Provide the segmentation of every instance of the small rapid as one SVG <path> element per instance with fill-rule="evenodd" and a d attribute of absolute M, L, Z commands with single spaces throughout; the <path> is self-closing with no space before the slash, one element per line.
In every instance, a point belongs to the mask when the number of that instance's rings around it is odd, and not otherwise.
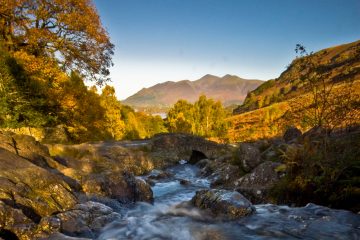
<path fill-rule="evenodd" d="M 167 169 L 171 176 L 156 182 L 152 188 L 154 195 L 154 204 L 139 203 L 125 211 L 122 219 L 106 226 L 99 237 L 100 240 L 111 239 L 116 240 L 120 239 L 149 240 L 195 240 L 222 239 L 227 240 L 242 239 L 360 239 L 360 215 L 348 211 L 331 209 L 313 204 L 298 208 L 268 204 L 255 205 L 256 212 L 250 216 L 231 221 L 220 221 L 215 219 L 187 203 L 195 194 L 197 190 L 210 188 L 210 182 L 205 178 L 199 177 L 199 167 L 183 163 Z"/>

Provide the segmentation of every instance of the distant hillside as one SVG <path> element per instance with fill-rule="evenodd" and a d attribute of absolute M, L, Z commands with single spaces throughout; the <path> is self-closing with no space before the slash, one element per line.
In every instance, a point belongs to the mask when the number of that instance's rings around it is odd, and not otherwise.
<path fill-rule="evenodd" d="M 325 77 L 328 81 L 332 81 L 336 83 L 341 83 L 350 79 L 360 79 L 360 40 L 358 41 L 325 49 L 324 49 L 308 56 L 301 58 L 297 58 L 288 66 L 287 70 L 282 73 L 279 78 L 267 81 L 248 94 L 243 104 L 234 110 L 234 114 L 242 113 L 267 106 L 277 102 L 280 102 L 299 96 L 304 93 L 303 82 L 301 78 L 305 79 L 315 73 L 320 77 Z M 304 68 L 302 65 L 304 60 L 309 60 L 315 63 L 313 67 L 308 67 Z"/>
<path fill-rule="evenodd" d="M 136 108 L 157 107 L 170 107 L 180 99 L 183 99 L 191 102 L 195 102 L 201 94 L 205 94 L 207 97 L 219 100 L 226 106 L 234 104 L 241 104 L 244 100 L 248 92 L 253 90 L 263 83 L 263 81 L 257 80 L 251 80 L 243 79 L 233 75 L 226 75 L 222 77 L 219 77 L 211 75 L 205 75 L 205 76 L 195 81 L 184 80 L 177 82 L 170 81 L 158 84 L 148 88 L 144 88 L 135 94 L 121 102 Z"/>
<path fill-rule="evenodd" d="M 347 104 L 344 107 L 353 109 L 350 116 L 351 124 L 360 124 L 360 41 L 355 42 L 329 48 L 320 51 L 301 58 L 297 58 L 289 65 L 288 69 L 281 74 L 279 78 L 265 82 L 257 88 L 248 94 L 243 104 L 234 110 L 234 115 L 228 119 L 231 123 L 232 127 L 229 132 L 231 141 L 246 141 L 272 137 L 281 135 L 287 126 L 294 125 L 303 130 L 307 130 L 310 126 L 304 122 L 304 111 L 311 106 L 314 96 L 312 91 L 306 84 L 314 75 L 317 80 L 320 87 L 323 81 L 331 90 L 333 99 L 326 103 L 331 114 L 335 111 L 336 105 L 343 104 L 342 99 L 346 99 L 350 93 L 353 99 Z M 304 64 L 309 62 L 313 64 Z"/>

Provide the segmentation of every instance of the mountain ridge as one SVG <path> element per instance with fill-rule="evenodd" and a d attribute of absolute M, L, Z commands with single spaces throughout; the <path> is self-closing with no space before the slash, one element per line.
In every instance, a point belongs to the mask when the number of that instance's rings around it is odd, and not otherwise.
<path fill-rule="evenodd" d="M 254 79 L 244 79 L 234 75 L 227 74 L 222 77 L 209 74 L 207 74 L 202 77 L 193 81 L 188 80 L 172 81 L 168 81 L 156 84 L 150 87 L 141 89 L 140 91 L 122 101 L 122 103 L 129 105 L 136 108 L 138 107 L 142 108 L 151 107 L 170 107 L 180 99 L 186 100 L 190 102 L 195 102 L 201 94 L 205 94 L 208 97 L 222 102 L 224 106 L 228 106 L 232 104 L 241 104 L 244 100 L 248 92 L 253 90 L 265 81 Z"/>

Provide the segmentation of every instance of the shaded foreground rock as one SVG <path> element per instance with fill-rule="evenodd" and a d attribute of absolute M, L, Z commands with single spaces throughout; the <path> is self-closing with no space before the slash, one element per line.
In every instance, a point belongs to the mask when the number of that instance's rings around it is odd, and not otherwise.
<path fill-rule="evenodd" d="M 203 177 L 207 177 L 210 180 L 211 184 L 210 186 L 215 188 L 219 186 L 226 188 L 230 187 L 233 181 L 241 177 L 243 173 L 239 167 L 230 163 L 232 159 L 232 156 L 226 156 L 218 158 L 212 161 L 204 159 L 196 164 L 202 169 L 200 173 Z"/>
<path fill-rule="evenodd" d="M 83 189 L 86 194 L 90 196 L 95 195 L 97 196 L 108 197 L 115 199 L 122 203 L 129 203 L 139 201 L 153 202 L 153 196 L 152 191 L 150 187 L 147 183 L 140 179 L 135 178 L 133 174 L 126 172 L 119 173 L 115 173 L 109 172 L 110 173 L 98 174 L 94 174 L 87 176 L 83 183 Z"/>
<path fill-rule="evenodd" d="M 59 219 L 60 223 L 60 231 L 65 234 L 71 236 L 77 237 L 96 238 L 103 227 L 107 224 L 115 220 L 120 219 L 121 215 L 118 213 L 114 212 L 112 208 L 106 206 L 100 203 L 94 202 L 89 201 L 89 202 L 78 204 L 72 209 L 68 211 L 61 213 L 57 214 L 54 218 Z"/>
<path fill-rule="evenodd" d="M 262 161 L 260 150 L 255 146 L 253 144 L 247 143 L 241 143 L 239 148 L 238 157 L 244 170 L 248 172 L 250 171 L 261 163 Z"/>
<path fill-rule="evenodd" d="M 255 210 L 251 203 L 243 196 L 240 193 L 233 191 L 214 189 L 209 190 L 205 190 L 197 191 L 195 196 L 191 200 L 192 204 L 197 207 L 208 211 L 218 218 L 222 220 L 232 220 L 252 214 Z"/>
<path fill-rule="evenodd" d="M 245 175 L 239 179 L 234 182 L 235 189 L 246 197 L 253 203 L 263 203 L 268 202 L 268 195 L 271 188 L 279 181 L 281 177 L 284 173 L 283 173 L 277 169 L 281 164 L 279 163 L 266 161 L 255 168 L 252 172 Z"/>

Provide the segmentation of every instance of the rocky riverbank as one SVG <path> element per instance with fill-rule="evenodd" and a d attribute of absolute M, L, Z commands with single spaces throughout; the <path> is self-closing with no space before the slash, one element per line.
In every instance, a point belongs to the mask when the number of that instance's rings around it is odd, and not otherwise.
<path fill-rule="evenodd" d="M 140 201 L 152 203 L 153 199 L 153 194 L 149 184 L 135 176 L 147 173 L 155 168 L 163 168 L 174 164 L 183 159 L 194 161 L 203 157 L 213 159 L 218 157 L 228 150 L 228 146 L 221 145 L 193 136 L 177 134 L 159 135 L 150 140 L 129 142 L 108 142 L 88 143 L 76 145 L 42 145 L 30 136 L 16 134 L 8 132 L 0 132 L 0 237 L 4 239 L 36 239 L 45 239 L 50 237 L 60 239 L 66 236 L 95 238 L 102 227 L 121 216 L 109 206 L 117 208 Z"/>
<path fill-rule="evenodd" d="M 42 145 L 32 137 L 6 132 L 0 132 L 0 239 L 65 239 L 84 238 L 93 239 L 98 237 L 102 228 L 110 223 L 122 219 L 122 210 L 138 201 L 152 203 L 154 198 L 151 186 L 161 183 L 163 179 L 172 178 L 174 174 L 165 170 L 169 167 L 187 161 L 199 168 L 198 177 L 207 179 L 210 189 L 198 191 L 191 201 L 187 203 L 221 220 L 232 220 L 252 214 L 255 210 L 252 204 L 273 202 L 270 191 L 286 174 L 282 158 L 283 154 L 296 149 L 301 149 L 305 136 L 296 129 L 289 129 L 282 139 L 234 145 L 222 145 L 194 136 L 182 134 L 160 134 L 151 139 L 139 141 L 107 142 L 86 143 L 75 145 Z M 177 179 L 180 185 L 189 186 L 193 184 L 188 178 Z M 147 174 L 146 178 L 137 176 Z"/>

